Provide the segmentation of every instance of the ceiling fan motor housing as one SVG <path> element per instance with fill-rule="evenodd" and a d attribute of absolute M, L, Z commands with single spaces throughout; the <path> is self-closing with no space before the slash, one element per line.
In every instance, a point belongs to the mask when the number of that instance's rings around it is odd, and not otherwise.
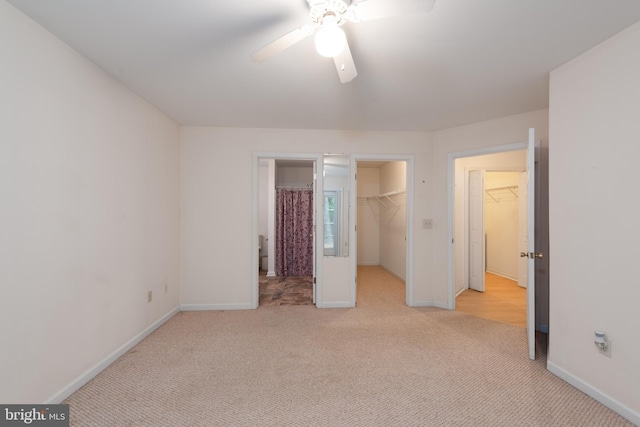
<path fill-rule="evenodd" d="M 322 25 L 325 16 L 335 16 L 337 27 L 342 25 L 348 20 L 347 15 L 349 7 L 344 0 L 325 0 L 321 1 L 317 0 L 308 0 L 310 7 L 310 15 L 311 21 L 315 24 Z"/>

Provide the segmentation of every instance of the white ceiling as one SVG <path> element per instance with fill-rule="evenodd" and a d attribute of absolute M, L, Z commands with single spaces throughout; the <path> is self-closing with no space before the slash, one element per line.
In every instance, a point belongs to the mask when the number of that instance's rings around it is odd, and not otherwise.
<path fill-rule="evenodd" d="M 438 0 L 430 14 L 413 14 L 367 22 L 344 24 L 359 75 L 351 83 L 340 84 L 332 59 L 322 58 L 315 52 L 312 36 L 263 63 L 253 63 L 248 56 L 274 39 L 309 21 L 306 0 L 7 0 L 181 124 L 238 127 L 421 131 L 441 129 L 548 107 L 548 72 L 625 28 L 640 20 L 640 0 Z"/>

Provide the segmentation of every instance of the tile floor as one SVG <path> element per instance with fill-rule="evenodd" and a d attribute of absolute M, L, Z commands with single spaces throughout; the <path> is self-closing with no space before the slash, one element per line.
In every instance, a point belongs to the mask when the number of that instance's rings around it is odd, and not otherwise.
<path fill-rule="evenodd" d="M 311 276 L 293 276 L 285 277 L 281 276 L 271 277 L 266 277 L 265 273 L 261 272 L 259 278 L 259 306 L 266 306 L 295 305 L 312 305 L 313 291 Z"/>

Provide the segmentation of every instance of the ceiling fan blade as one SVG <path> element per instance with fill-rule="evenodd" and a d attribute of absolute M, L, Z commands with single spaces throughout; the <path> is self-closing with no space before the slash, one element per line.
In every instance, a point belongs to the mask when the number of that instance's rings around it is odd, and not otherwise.
<path fill-rule="evenodd" d="M 315 27 L 306 24 L 298 28 L 297 28 L 281 37 L 251 55 L 250 57 L 253 62 L 262 62 L 281 52 L 289 47 L 313 34 Z"/>
<path fill-rule="evenodd" d="M 350 19 L 355 22 L 367 21 L 395 16 L 405 14 L 430 12 L 434 8 L 435 0 L 363 0 L 356 3 L 352 4 L 350 12 Z"/>
<path fill-rule="evenodd" d="M 349 48 L 348 43 L 345 43 L 345 47 L 342 53 L 338 55 L 333 58 L 341 83 L 347 83 L 354 79 L 357 75 L 357 72 L 353 58 Z"/>

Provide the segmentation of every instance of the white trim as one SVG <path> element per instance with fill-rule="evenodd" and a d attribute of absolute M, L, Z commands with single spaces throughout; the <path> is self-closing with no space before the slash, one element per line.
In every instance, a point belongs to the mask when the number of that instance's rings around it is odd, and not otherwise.
<path fill-rule="evenodd" d="M 510 280 L 517 282 L 518 280 L 518 278 L 516 277 L 510 276 L 506 274 L 498 272 L 494 270 L 487 268 L 486 271 L 488 273 Z"/>
<path fill-rule="evenodd" d="M 354 308 L 353 304 L 350 303 L 352 302 L 347 301 L 337 302 L 333 302 L 325 303 L 321 304 L 317 304 L 315 305 L 319 308 Z"/>
<path fill-rule="evenodd" d="M 353 207 L 357 206 L 357 183 L 355 177 L 358 161 L 406 161 L 406 270 L 404 279 L 406 292 L 405 298 L 407 306 L 416 306 L 414 300 L 414 155 L 404 154 L 351 154 L 351 169 L 350 186 L 351 190 L 350 205 Z M 356 242 L 356 243 L 351 245 L 352 251 L 349 255 L 353 257 L 351 263 L 351 299 L 354 307 L 356 303 L 356 283 L 354 279 L 357 273 L 357 242 L 356 234 L 353 225 L 357 224 L 356 209 L 351 209 L 350 216 L 350 242 Z"/>
<path fill-rule="evenodd" d="M 81 375 L 76 379 L 48 399 L 45 400 L 45 404 L 59 404 L 91 380 L 102 371 L 144 339 L 180 311 L 180 307 L 177 306 L 155 322 L 113 352 L 101 361 Z"/>
<path fill-rule="evenodd" d="M 240 303 L 233 304 L 182 304 L 180 307 L 180 311 L 214 311 L 237 310 L 251 310 L 257 308 L 252 305 L 254 304 Z"/>
<path fill-rule="evenodd" d="M 560 367 L 556 365 L 552 362 L 548 361 L 547 366 L 548 371 L 552 373 L 576 388 L 625 418 L 636 425 L 640 425 L 640 414 L 606 394 Z"/>
<path fill-rule="evenodd" d="M 413 306 L 416 307 L 433 307 L 448 310 L 452 308 L 445 303 L 443 303 L 439 301 L 415 301 Z"/>
<path fill-rule="evenodd" d="M 251 267 L 259 265 L 259 249 L 258 251 L 259 243 L 259 228 L 258 224 L 259 220 L 259 174 L 260 168 L 259 161 L 260 159 L 254 152 L 252 160 L 252 220 L 251 224 L 252 234 L 252 242 Z M 258 279 L 259 273 L 255 271 L 252 278 L 251 308 L 258 308 L 259 302 L 259 290 Z"/>
<path fill-rule="evenodd" d="M 405 278 L 402 277 L 392 271 L 385 266 L 381 264 L 378 264 L 378 266 L 384 270 L 389 274 L 405 284 L 406 287 L 406 282 Z"/>

